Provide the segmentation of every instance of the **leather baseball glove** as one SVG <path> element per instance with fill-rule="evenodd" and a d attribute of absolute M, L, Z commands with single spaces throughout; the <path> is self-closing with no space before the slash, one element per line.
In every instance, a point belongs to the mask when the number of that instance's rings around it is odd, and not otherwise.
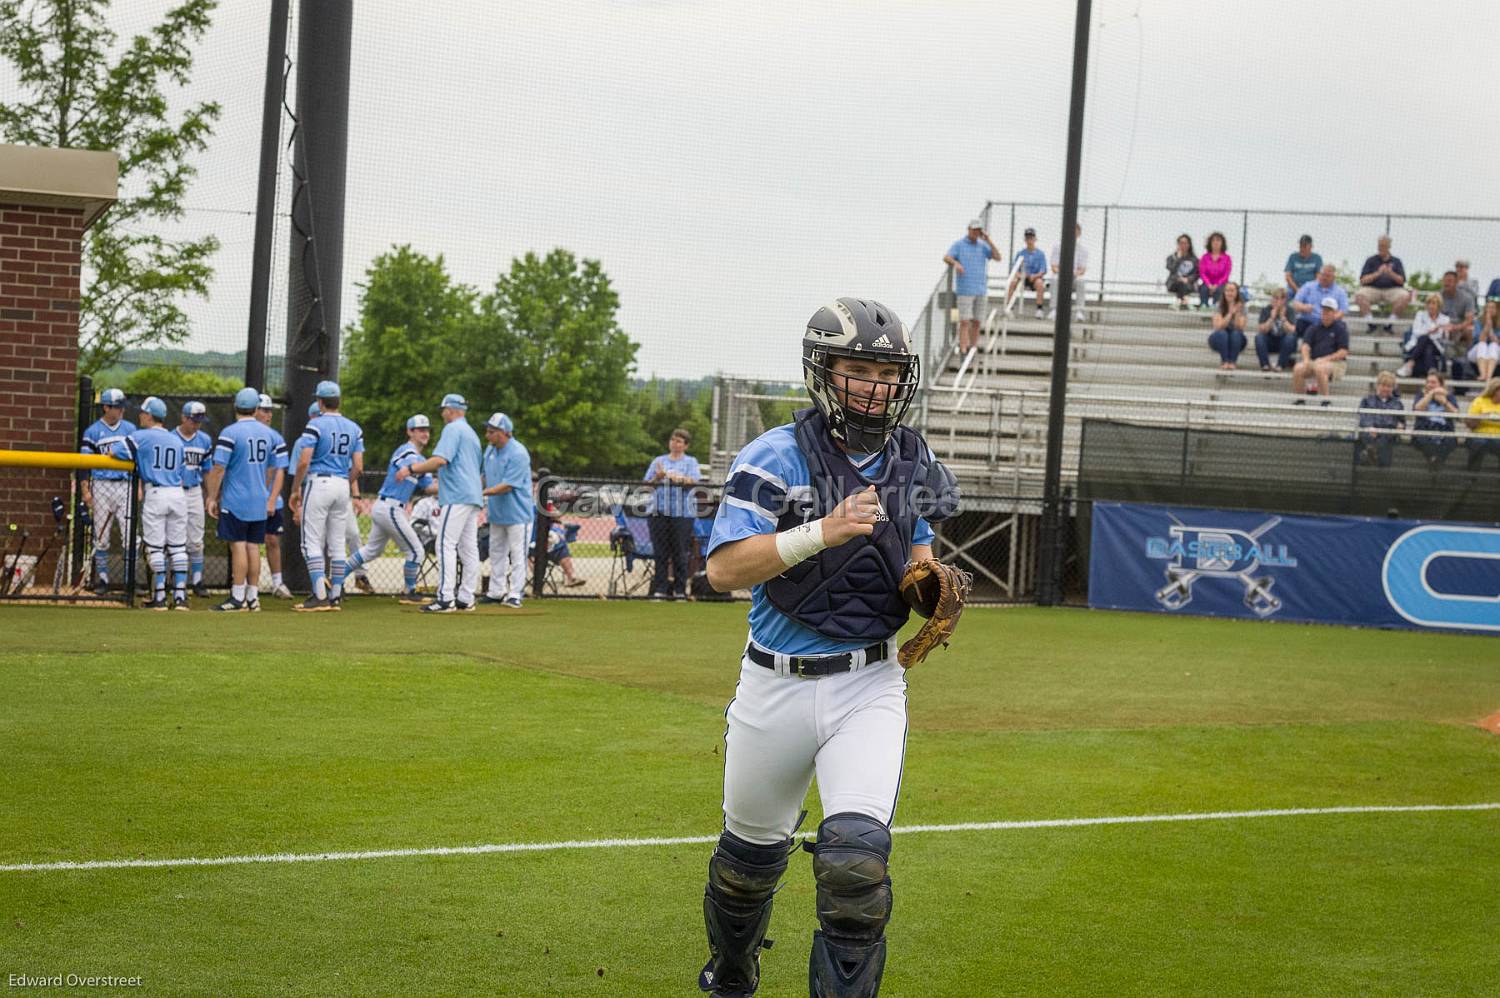
<path fill-rule="evenodd" d="M 900 594 L 911 609 L 926 619 L 918 633 L 901 645 L 897 659 L 903 668 L 909 668 L 923 661 L 929 653 L 940 644 L 946 647 L 954 631 L 972 587 L 972 574 L 954 566 L 929 559 L 908 565 L 900 585 Z"/>

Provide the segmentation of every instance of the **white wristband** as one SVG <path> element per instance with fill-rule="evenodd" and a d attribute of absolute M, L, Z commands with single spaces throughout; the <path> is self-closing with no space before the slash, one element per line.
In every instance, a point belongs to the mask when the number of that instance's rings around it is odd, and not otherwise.
<path fill-rule="evenodd" d="M 819 553 L 828 546 L 823 533 L 823 520 L 819 519 L 804 523 L 776 534 L 776 545 L 778 553 L 785 565 L 789 568 Z"/>

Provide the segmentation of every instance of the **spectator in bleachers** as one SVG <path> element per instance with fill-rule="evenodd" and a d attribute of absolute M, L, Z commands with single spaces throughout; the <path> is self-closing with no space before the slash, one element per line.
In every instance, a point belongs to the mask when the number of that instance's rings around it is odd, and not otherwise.
<path fill-rule="evenodd" d="M 1360 400 L 1358 422 L 1360 430 L 1358 437 L 1359 450 L 1358 457 L 1364 463 L 1388 467 L 1392 464 L 1393 449 L 1398 436 L 1393 432 L 1374 432 L 1404 430 L 1406 425 L 1403 405 L 1396 395 L 1397 379 L 1389 370 L 1378 373 L 1375 391 Z"/>
<path fill-rule="evenodd" d="M 1412 410 L 1414 415 L 1413 430 L 1440 435 L 1426 435 L 1422 432 L 1413 432 L 1413 444 L 1424 456 L 1433 471 L 1442 466 L 1457 445 L 1452 416 L 1459 413 L 1459 408 L 1448 393 L 1443 375 L 1436 371 L 1429 371 L 1423 392 L 1413 403 Z"/>
<path fill-rule="evenodd" d="M 1454 269 L 1457 275 L 1458 285 L 1468 290 L 1477 302 L 1480 294 L 1480 290 L 1478 280 L 1470 277 L 1470 262 L 1466 259 L 1457 259 Z"/>
<path fill-rule="evenodd" d="M 1212 329 L 1208 339 L 1209 347 L 1218 352 L 1221 361 L 1220 368 L 1224 370 L 1233 370 L 1237 368 L 1237 360 L 1247 344 L 1245 329 L 1247 324 L 1246 306 L 1238 285 L 1231 281 L 1224 285 L 1218 306 L 1211 319 Z"/>
<path fill-rule="evenodd" d="M 1046 255 L 1038 247 L 1036 243 L 1037 235 L 1035 229 L 1027 227 L 1023 234 L 1025 245 L 1016 255 L 1012 262 L 1013 269 L 1020 263 L 1007 291 L 1007 299 L 1014 291 L 1017 283 L 1021 283 L 1027 290 L 1035 290 L 1036 318 L 1044 318 L 1046 314 L 1044 305 L 1048 268 Z"/>
<path fill-rule="evenodd" d="M 1087 303 L 1085 274 L 1089 263 L 1089 254 L 1087 248 L 1076 238 L 1081 236 L 1081 225 L 1075 223 L 1074 295 L 1074 300 L 1076 304 L 1075 319 L 1081 321 L 1085 319 L 1084 307 Z M 1060 241 L 1052 246 L 1050 261 L 1050 272 L 1056 276 L 1059 272 L 1062 248 Z M 1056 307 L 1056 294 L 1054 290 L 1054 312 Z M 1060 278 L 1054 279 L 1060 288 Z"/>
<path fill-rule="evenodd" d="M 1303 391 L 1309 376 L 1315 379 L 1318 393 L 1322 398 L 1321 405 L 1329 406 L 1330 382 L 1335 378 L 1344 376 L 1349 349 L 1348 325 L 1339 317 L 1338 302 L 1330 295 L 1321 302 L 1319 323 L 1306 329 L 1300 347 L 1301 359 L 1293 369 L 1294 404 L 1304 404 Z"/>
<path fill-rule="evenodd" d="M 1467 467 L 1470 471 L 1479 470 L 1486 455 L 1493 454 L 1500 459 L 1500 377 L 1488 381 L 1482 393 L 1471 402 L 1465 422 L 1471 431 L 1467 444 L 1469 451 Z"/>
<path fill-rule="evenodd" d="M 1490 284 L 1486 293 L 1486 301 L 1500 301 L 1500 278 L 1495 278 Z"/>
<path fill-rule="evenodd" d="M 1402 261 L 1390 253 L 1392 243 L 1389 235 L 1380 235 L 1377 245 L 1377 254 L 1367 258 L 1362 269 L 1359 283 L 1360 287 L 1356 295 L 1356 304 L 1361 315 L 1369 316 L 1374 305 L 1388 305 L 1393 316 L 1403 317 L 1412 297 L 1406 286 L 1406 277 Z"/>
<path fill-rule="evenodd" d="M 1336 282 L 1336 267 L 1330 263 L 1325 263 L 1319 270 L 1316 280 L 1302 286 L 1295 295 L 1291 304 L 1297 337 L 1301 338 L 1309 328 L 1319 322 L 1322 302 L 1326 297 L 1335 299 L 1338 316 L 1341 320 L 1348 310 L 1347 293 Z"/>
<path fill-rule="evenodd" d="M 1490 300 L 1485 303 L 1482 318 L 1475 324 L 1475 343 L 1468 352 L 1466 360 L 1475 367 L 1477 379 L 1487 382 L 1493 378 L 1497 362 L 1500 362 L 1500 330 L 1496 330 L 1500 322 L 1500 301 Z"/>
<path fill-rule="evenodd" d="M 1435 293 L 1428 296 L 1424 310 L 1416 315 L 1403 347 L 1404 362 L 1399 372 L 1402 377 L 1425 377 L 1429 370 L 1443 371 L 1450 320 L 1441 310 L 1442 306 L 1441 296 Z"/>
<path fill-rule="evenodd" d="M 959 315 L 959 337 L 957 348 L 960 354 L 966 353 L 978 343 L 979 331 L 987 304 L 987 265 L 989 260 L 999 258 L 999 252 L 985 231 L 981 220 L 975 219 L 969 223 L 966 236 L 954 242 L 943 259 L 954 271 L 956 304 Z"/>
<path fill-rule="evenodd" d="M 1199 284 L 1199 262 L 1190 236 L 1184 233 L 1177 238 L 1176 250 L 1166 258 L 1166 265 L 1169 275 L 1166 281 L 1166 289 L 1177 298 L 1176 303 L 1168 308 L 1186 309 L 1188 305 L 1188 297 L 1196 292 Z"/>
<path fill-rule="evenodd" d="M 1311 282 L 1315 279 L 1323 263 L 1321 256 L 1312 251 L 1313 240 L 1310 235 L 1305 234 L 1300 237 L 1298 250 L 1289 255 L 1285 266 L 1284 277 L 1287 293 L 1294 296 L 1302 286 Z"/>
<path fill-rule="evenodd" d="M 1442 310 L 1450 322 L 1449 340 L 1451 356 L 1458 357 L 1465 356 L 1472 343 L 1472 333 L 1476 312 L 1476 297 L 1460 285 L 1456 269 L 1444 273 L 1441 283 Z"/>
<path fill-rule="evenodd" d="M 1227 251 L 1227 240 L 1221 232 L 1216 231 L 1207 236 L 1205 253 L 1198 261 L 1201 282 L 1198 289 L 1200 298 L 1200 307 L 1217 306 L 1224 289 L 1233 272 L 1233 261 Z"/>
<path fill-rule="evenodd" d="M 1259 317 L 1255 345 L 1261 371 L 1281 372 L 1291 366 L 1291 360 L 1296 351 L 1296 327 L 1288 301 L 1288 293 L 1285 287 L 1277 287 L 1272 290 L 1270 303 L 1262 307 Z M 1277 352 L 1277 360 L 1273 365 L 1270 356 L 1272 349 Z"/>

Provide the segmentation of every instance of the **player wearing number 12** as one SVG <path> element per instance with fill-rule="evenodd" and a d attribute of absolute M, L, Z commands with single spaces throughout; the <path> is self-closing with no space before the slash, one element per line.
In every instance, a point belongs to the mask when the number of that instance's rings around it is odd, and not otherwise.
<path fill-rule="evenodd" d="M 142 427 L 114 446 L 112 456 L 135 464 L 143 492 L 141 532 L 153 578 L 152 600 L 147 606 L 154 610 L 169 610 L 166 594 L 166 571 L 169 561 L 173 576 L 173 599 L 169 609 L 185 611 L 189 609 L 186 591 L 188 567 L 186 501 L 182 483 L 186 462 L 184 444 L 180 435 L 163 427 L 167 411 L 164 401 L 153 396 L 144 400 L 141 406 Z"/>
<path fill-rule="evenodd" d="M 312 595 L 293 609 L 306 613 L 340 609 L 347 556 L 346 541 L 351 497 L 359 499 L 359 478 L 362 473 L 364 444 L 360 427 L 340 414 L 341 394 L 339 386 L 331 381 L 319 382 L 315 393 L 322 414 L 308 423 L 298 441 L 303 447 L 295 473 L 290 505 L 301 526 L 302 553 L 312 582 Z M 325 579 L 325 542 L 328 558 Z"/>

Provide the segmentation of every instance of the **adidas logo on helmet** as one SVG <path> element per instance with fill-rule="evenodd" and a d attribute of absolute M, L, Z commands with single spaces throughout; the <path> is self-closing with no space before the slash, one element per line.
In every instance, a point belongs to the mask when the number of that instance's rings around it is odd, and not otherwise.
<path fill-rule="evenodd" d="M 895 348 L 888 335 L 883 334 L 871 344 L 872 348 Z"/>

